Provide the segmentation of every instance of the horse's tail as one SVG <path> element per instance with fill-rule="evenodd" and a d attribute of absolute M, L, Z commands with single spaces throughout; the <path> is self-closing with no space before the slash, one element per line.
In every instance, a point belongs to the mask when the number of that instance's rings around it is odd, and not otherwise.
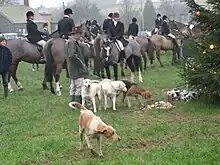
<path fill-rule="evenodd" d="M 54 57 L 53 59 L 51 48 L 53 44 L 52 40 L 53 41 L 52 39 L 50 42 L 49 40 L 49 42 L 45 51 L 46 51 L 46 56 L 45 71 L 45 77 L 47 82 L 52 82 L 53 80 L 53 67 Z"/>
<path fill-rule="evenodd" d="M 155 59 L 154 52 L 154 45 L 151 40 L 151 38 L 148 38 L 148 46 L 147 53 L 148 57 L 151 61 Z"/>

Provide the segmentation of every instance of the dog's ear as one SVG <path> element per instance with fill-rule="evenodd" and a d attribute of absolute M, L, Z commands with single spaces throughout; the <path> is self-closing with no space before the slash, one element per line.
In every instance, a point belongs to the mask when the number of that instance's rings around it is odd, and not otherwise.
<path fill-rule="evenodd" d="M 98 124 L 97 128 L 97 132 L 103 134 L 106 132 L 107 132 L 108 127 L 105 126 L 101 124 Z"/>

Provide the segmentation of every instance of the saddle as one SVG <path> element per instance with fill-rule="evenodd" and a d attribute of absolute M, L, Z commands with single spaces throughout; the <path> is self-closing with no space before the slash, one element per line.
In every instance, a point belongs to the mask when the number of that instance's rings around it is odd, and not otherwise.
<path fill-rule="evenodd" d="M 36 43 L 30 42 L 28 39 L 25 41 L 31 44 L 36 46 L 38 51 L 41 53 L 42 53 L 43 47 L 40 45 Z"/>

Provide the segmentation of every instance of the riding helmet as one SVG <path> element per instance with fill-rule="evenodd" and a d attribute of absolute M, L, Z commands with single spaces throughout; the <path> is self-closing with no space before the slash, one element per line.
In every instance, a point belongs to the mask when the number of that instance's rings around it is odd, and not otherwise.
<path fill-rule="evenodd" d="M 112 18 L 113 17 L 113 13 L 109 13 L 108 16 L 108 17 Z"/>
<path fill-rule="evenodd" d="M 137 22 L 137 18 L 132 18 L 132 22 Z"/>
<path fill-rule="evenodd" d="M 168 18 L 165 14 L 162 19 L 165 20 Z"/>
<path fill-rule="evenodd" d="M 72 9 L 68 8 L 64 10 L 64 15 L 66 15 L 73 14 Z"/>
<path fill-rule="evenodd" d="M 161 17 L 161 14 L 157 14 L 157 17 Z"/>
<path fill-rule="evenodd" d="M 34 13 L 32 11 L 28 11 L 26 14 L 26 16 L 27 18 L 31 16 L 34 16 Z"/>

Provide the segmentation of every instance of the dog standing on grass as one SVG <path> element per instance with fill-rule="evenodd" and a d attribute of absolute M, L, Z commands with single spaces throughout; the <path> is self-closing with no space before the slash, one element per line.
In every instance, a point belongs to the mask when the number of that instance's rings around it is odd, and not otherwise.
<path fill-rule="evenodd" d="M 116 97 L 119 92 L 125 92 L 127 91 L 126 84 L 125 86 L 124 82 L 120 81 L 113 81 L 109 79 L 105 79 L 100 82 L 100 83 L 103 95 L 104 95 L 104 108 L 106 111 L 108 104 L 108 98 L 110 98 L 112 102 L 113 106 L 113 110 L 116 110 Z"/>
<path fill-rule="evenodd" d="M 81 112 L 79 119 L 79 132 L 80 142 L 80 146 L 79 150 L 82 150 L 83 148 L 83 135 L 85 132 L 85 139 L 88 146 L 92 154 L 97 155 L 97 154 L 94 150 L 91 142 L 92 138 L 96 138 L 98 142 L 98 153 L 99 157 L 103 157 L 102 149 L 101 145 L 102 141 L 102 136 L 114 141 L 120 141 L 121 139 L 121 137 L 117 134 L 115 130 L 112 126 L 108 125 L 102 121 L 100 117 L 96 116 L 94 113 L 83 106 L 79 103 L 75 102 L 71 102 L 70 101 L 69 106 L 74 109 L 77 108 L 81 109 L 80 114 Z"/>
<path fill-rule="evenodd" d="M 128 97 L 135 97 L 135 98 L 138 102 L 140 104 L 143 106 L 144 106 L 143 104 L 139 98 L 139 96 L 141 96 L 146 99 L 152 101 L 152 96 L 151 92 L 147 89 L 145 89 L 139 86 L 139 85 L 128 80 L 120 80 L 126 85 L 127 91 L 125 92 L 123 92 L 123 97 L 122 101 L 124 102 L 124 101 L 126 97 L 128 102 L 128 106 L 130 109 L 131 105 L 130 101 Z"/>
<path fill-rule="evenodd" d="M 101 90 L 100 81 L 87 79 L 85 79 L 84 78 L 81 92 L 82 100 L 82 105 L 85 106 L 86 99 L 91 99 L 93 106 L 94 113 L 96 113 L 97 112 L 96 107 L 96 96 L 98 97 L 99 105 L 99 110 L 101 110 Z"/>

